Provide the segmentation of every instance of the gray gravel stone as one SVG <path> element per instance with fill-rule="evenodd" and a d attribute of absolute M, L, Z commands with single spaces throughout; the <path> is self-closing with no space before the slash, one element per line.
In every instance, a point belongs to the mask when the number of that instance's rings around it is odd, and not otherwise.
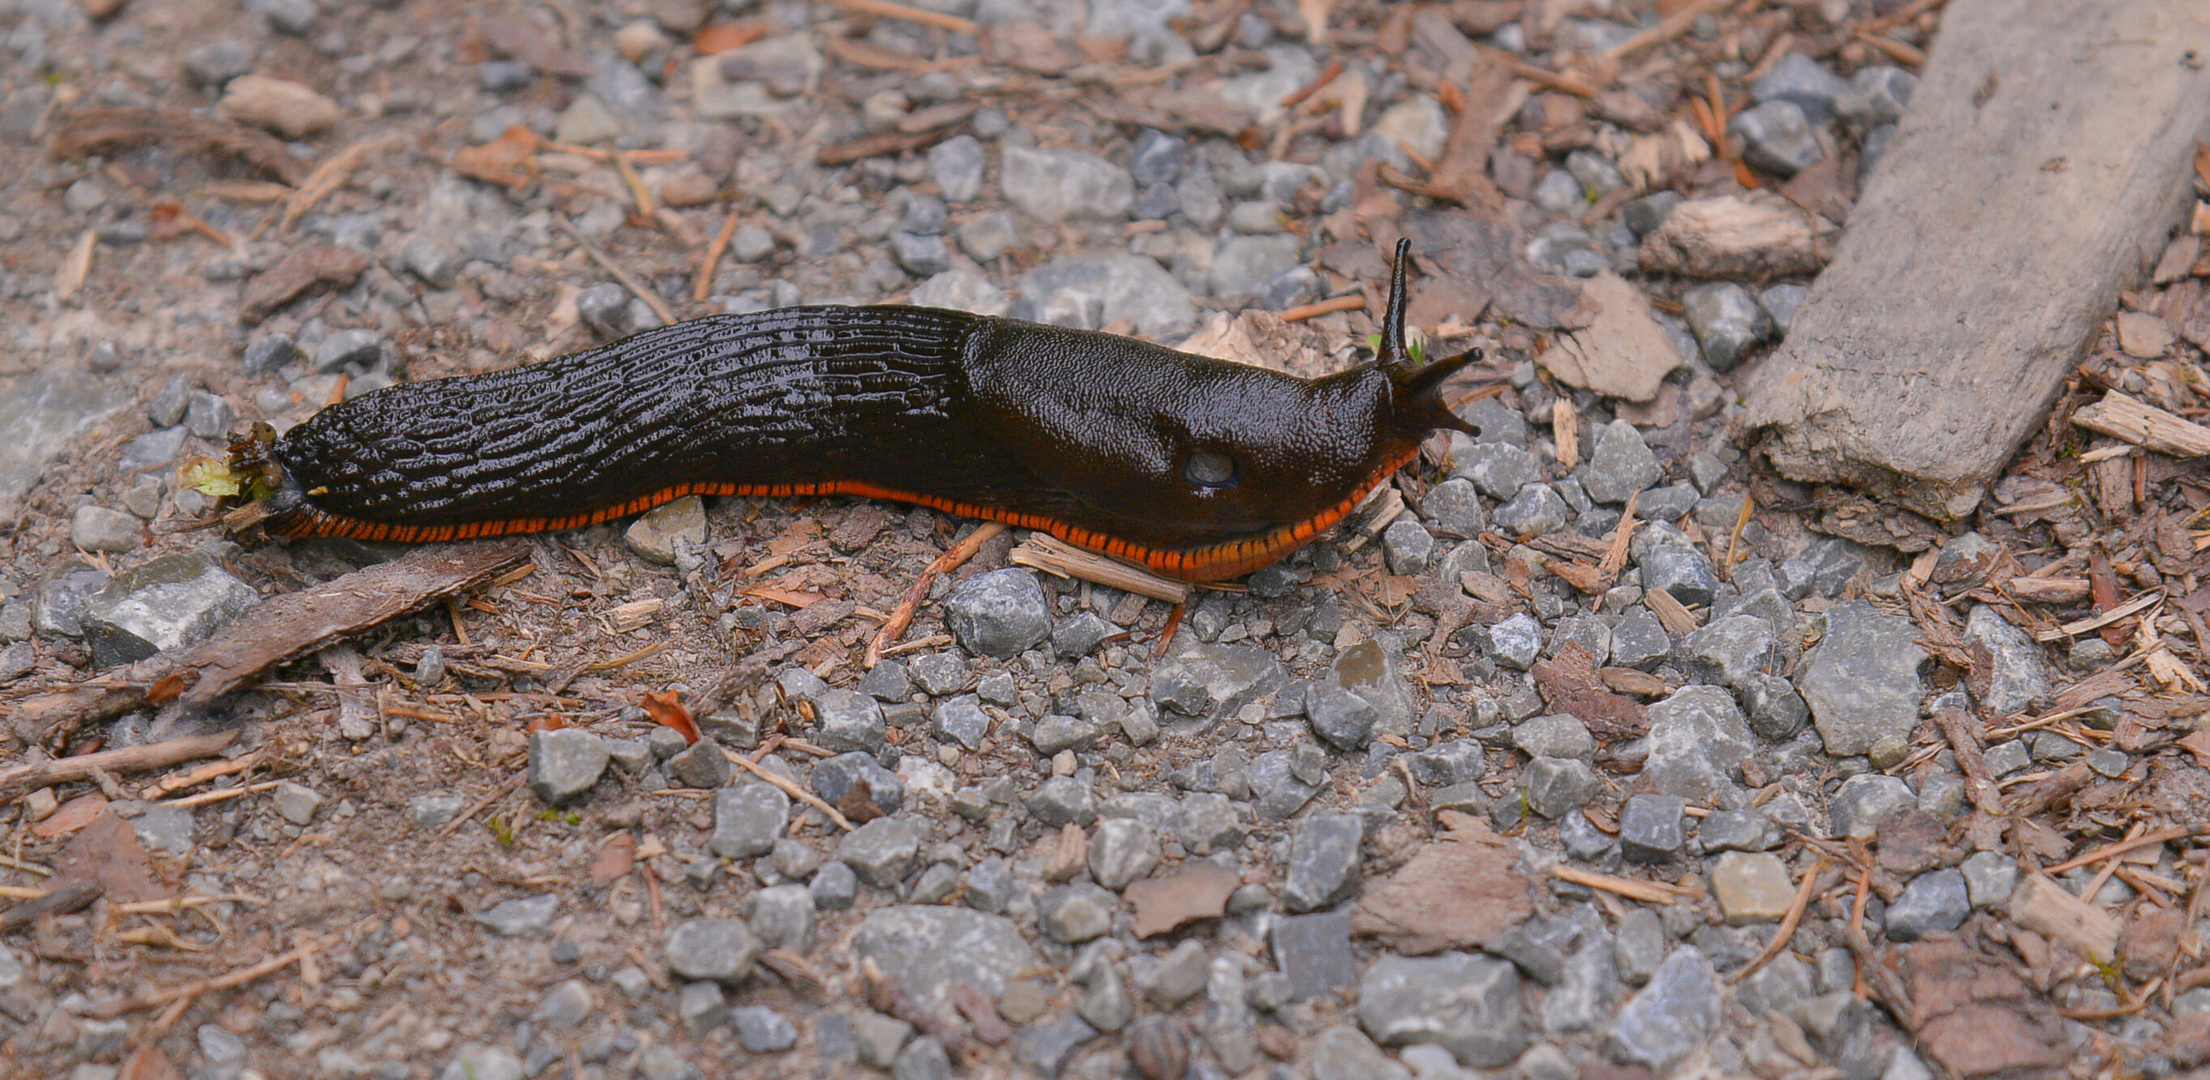
<path fill-rule="evenodd" d="M 1814 619 L 1820 643 L 1804 654 L 1795 683 L 1807 703 L 1829 754 L 1836 756 L 1863 754 L 1884 740 L 1906 740 L 1919 720 L 1919 702 L 1924 693 L 1918 671 L 1929 657 L 1916 642 L 1917 630 L 1909 619 L 1877 613 L 1866 601 L 1843 601 Z"/>
<path fill-rule="evenodd" d="M 144 526 L 136 517 L 126 512 L 95 505 L 77 507 L 71 522 L 70 541 L 76 547 L 85 551 L 123 553 L 136 550 L 143 542 Z"/>
<path fill-rule="evenodd" d="M 1078 882 L 1046 891 L 1037 903 L 1038 926 L 1050 940 L 1063 944 L 1077 944 L 1097 938 L 1110 931 L 1118 899 L 1112 892 L 1088 882 Z"/>
<path fill-rule="evenodd" d="M 1373 963 L 1359 984 L 1358 1021 L 1367 1033 L 1386 1047 L 1430 1042 L 1445 1047 L 1464 1066 L 1497 1068 L 1513 1061 L 1529 1044 L 1516 969 L 1510 962 L 1492 957 L 1450 952 L 1431 957 L 1415 958 L 1388 955 Z"/>
<path fill-rule="evenodd" d="M 329 373 L 349 365 L 363 367 L 373 366 L 380 359 L 384 340 L 380 331 L 362 328 L 335 331 L 323 340 L 314 350 L 313 369 L 316 373 Z M 618 291 L 620 286 L 609 286 Z"/>
<path fill-rule="evenodd" d="M 1734 699 L 1721 688 L 1689 685 L 1649 707 L 1648 755 L 1641 775 L 1655 786 L 1658 792 L 1724 808 L 1736 808 L 1743 793 L 1732 776 L 1756 750 L 1755 741 Z"/>
<path fill-rule="evenodd" d="M 1069 1013 L 1052 1016 L 1023 1026 L 1015 1032 L 1013 1044 L 1013 1059 L 1046 1077 L 1059 1075 L 1081 1047 L 1097 1037 L 1100 1033 L 1077 1015 Z"/>
<path fill-rule="evenodd" d="M 815 906 L 812 894 L 805 885 L 783 884 L 762 889 L 746 898 L 748 924 L 765 948 L 782 948 L 803 954 L 811 949 L 813 942 Z"/>
<path fill-rule="evenodd" d="M 1227 304 L 1255 298 L 1270 281 L 1299 263 L 1301 245 L 1297 237 L 1290 234 L 1277 233 L 1268 235 L 1232 235 L 1221 240 L 1214 253 L 1208 280 L 1213 297 Z"/>
<path fill-rule="evenodd" d="M 853 752 L 880 753 L 887 744 L 887 728 L 882 706 L 871 697 L 850 690 L 830 689 L 815 698 L 815 741 L 824 748 L 841 753 Z"/>
<path fill-rule="evenodd" d="M 538 896 L 506 900 L 476 915 L 476 921 L 500 936 L 515 937 L 541 932 L 549 927 L 559 907 L 559 896 L 552 894 L 544 894 Z"/>
<path fill-rule="evenodd" d="M 1908 106 L 1918 81 L 1917 76 L 1901 68 L 1883 65 L 1861 68 L 1851 77 L 1847 91 L 1839 96 L 1834 104 L 1836 114 L 1856 129 L 1866 131 L 1899 121 Z"/>
<path fill-rule="evenodd" d="M 1490 628 L 1491 649 L 1498 662 L 1513 669 L 1526 671 L 1540 658 L 1543 642 L 1541 625 L 1531 616 L 1519 612 Z"/>
<path fill-rule="evenodd" d="M 1838 102 L 1849 93 L 1850 85 L 1808 55 L 1792 52 L 1782 56 L 1766 74 L 1751 84 L 1752 99 L 1760 103 L 1777 100 L 1794 102 L 1810 124 L 1822 123 L 1836 112 Z"/>
<path fill-rule="evenodd" d="M 223 440 L 227 438 L 237 418 L 236 412 L 227 399 L 218 395 L 203 392 L 194 394 L 190 398 L 184 425 L 192 435 L 209 440 Z"/>
<path fill-rule="evenodd" d="M 1965 629 L 1966 640 L 1986 646 L 1992 658 L 1989 690 L 1979 704 L 1996 714 L 2010 714 L 2024 710 L 2036 700 L 2048 696 L 2052 690 L 2050 676 L 2041 646 L 2022 630 L 1985 605 L 1975 605 L 1971 610 Z"/>
<path fill-rule="evenodd" d="M 1814 126 L 1802 106 L 1791 100 L 1774 98 L 1735 114 L 1728 124 L 1729 133 L 1744 139 L 1743 159 L 1755 167 L 1782 177 L 1791 177 L 1821 160 L 1825 154 L 1814 132 Z"/>
<path fill-rule="evenodd" d="M 1200 724 L 1161 717 L 1170 727 L 1194 733 L 1239 712 L 1243 707 L 1279 691 L 1288 679 L 1278 659 L 1267 650 L 1243 645 L 1221 645 L 1188 640 L 1192 635 L 1177 635 L 1177 641 L 1185 641 L 1168 660 L 1152 670 L 1150 697 L 1162 711 Z"/>
<path fill-rule="evenodd" d="M 1972 904 L 1965 875 L 1956 869 L 1942 869 L 1921 874 L 1910 881 L 1896 901 L 1888 906 L 1883 923 L 1885 934 L 1891 941 L 1914 941 L 1931 933 L 1955 930 L 1971 912 Z"/>
<path fill-rule="evenodd" d="M 778 1053 L 790 1050 L 796 1044 L 798 1033 L 794 1025 L 774 1009 L 758 1006 L 743 1006 L 729 1010 L 729 1021 L 736 1030 L 740 1044 L 748 1051 L 754 1053 Z"/>
<path fill-rule="evenodd" d="M 925 156 L 930 176 L 936 183 L 943 199 L 954 204 L 974 201 L 983 191 L 986 162 L 984 145 L 971 135 L 961 134 L 931 147 Z"/>
<path fill-rule="evenodd" d="M 1717 595 L 1720 583 L 1709 557 L 1701 550 L 1684 544 L 1652 543 L 1636 558 L 1645 591 L 1663 589 L 1684 605 L 1703 606 L 1710 604 Z"/>
<path fill-rule="evenodd" d="M 541 801 L 554 806 L 562 805 L 589 791 L 598 781 L 610 761 L 610 754 L 604 738 L 592 732 L 576 728 L 534 731 L 529 740 L 528 781 L 532 791 Z"/>
<path fill-rule="evenodd" d="M 867 797 L 879 814 L 894 814 L 903 808 L 904 784 L 898 775 L 882 767 L 870 753 L 855 751 L 817 762 L 809 779 L 814 792 L 832 805 L 839 805 L 861 782 L 868 786 Z"/>
<path fill-rule="evenodd" d="M 1647 488 L 1662 477 L 1663 472 L 1638 429 L 1625 420 L 1613 420 L 1597 433 L 1595 451 L 1582 478 L 1583 485 L 1591 499 L 1603 504 L 1623 504 L 1628 497 Z"/>
<path fill-rule="evenodd" d="M 1899 809 L 1916 805 L 1916 797 L 1905 782 L 1899 778 L 1866 772 L 1844 780 L 1829 799 L 1829 815 L 1836 835 L 1869 839 L 1876 835 L 1878 823 L 1889 814 Z"/>
<path fill-rule="evenodd" d="M 1116 892 L 1148 874 L 1157 864 L 1161 856 L 1161 848 L 1156 831 L 1150 824 L 1135 818 L 1108 818 L 1099 822 L 1090 841 L 1088 865 L 1092 877 L 1100 885 Z"/>
<path fill-rule="evenodd" d="M 1776 576 L 1783 594 L 1794 601 L 1810 595 L 1833 596 L 1840 592 L 1850 579 L 1867 567 L 1866 549 L 1850 541 L 1837 537 L 1821 537 L 1812 541 L 1800 552 L 1777 568 Z"/>
<path fill-rule="evenodd" d="M 954 742 L 970 751 L 978 750 L 990 727 L 990 718 L 982 709 L 978 698 L 970 693 L 938 702 L 932 712 L 932 729 L 939 741 Z"/>
<path fill-rule="evenodd" d="M 1138 333 L 1152 338 L 1172 337 L 1195 326 L 1196 309 L 1187 289 L 1152 258 L 1125 252 L 1059 257 L 1025 274 L 1018 285 L 1018 297 L 1009 312 L 1012 317 L 1094 330 L 1126 317 Z"/>
<path fill-rule="evenodd" d="M 1656 230 L 1673 208 L 1685 200 L 1679 193 L 1668 190 L 1663 190 L 1628 201 L 1621 205 L 1621 221 L 1639 238 Z"/>
<path fill-rule="evenodd" d="M 1358 966 L 1351 947 L 1351 910 L 1344 908 L 1333 911 L 1276 918 L 1271 938 L 1273 961 L 1287 979 L 1289 1001 L 1303 1001 L 1331 994 L 1350 985 L 1358 978 Z M 1165 1009 L 1180 1001 L 1161 1002 L 1154 990 L 1154 1003 Z M 1167 966 L 1163 961 L 1159 971 L 1164 972 Z"/>
<path fill-rule="evenodd" d="M 1351 1025 L 1337 1024 L 1321 1030 L 1311 1041 L 1308 1066 L 1312 1080 L 1412 1080 L 1411 1071 L 1386 1055 L 1363 1033 Z"/>
<path fill-rule="evenodd" d="M 1587 804 L 1601 790 L 1601 782 L 1589 765 L 1575 758 L 1535 757 L 1523 771 L 1527 807 L 1544 818 L 1555 820 Z"/>
<path fill-rule="evenodd" d="M 1605 1050 L 1616 1059 L 1658 1070 L 1666 1069 L 1710 1038 L 1721 1019 L 1722 995 L 1712 963 L 1694 946 L 1681 946 L 1665 959 L 1646 985 L 1624 1006 L 1605 1039 Z"/>
<path fill-rule="evenodd" d="M 1565 960 L 1561 976 L 1546 994 L 1541 1005 L 1540 1015 L 1545 1030 L 1553 1034 L 1565 1034 L 1595 1030 L 1613 1018 L 1616 1002 L 1622 988 L 1613 944 L 1608 935 L 1601 935 Z M 1523 1054 L 1520 1065 L 1525 1069 L 1526 1059 Z"/>
<path fill-rule="evenodd" d="M 1183 801 L 1175 825 L 1176 838 L 1189 853 L 1200 856 L 1233 849 L 1241 844 L 1245 835 L 1244 818 L 1225 795 L 1214 793 L 1198 793 L 1187 796 Z"/>
<path fill-rule="evenodd" d="M 910 299 L 915 305 L 940 307 L 993 316 L 1003 315 L 1009 310 L 1010 301 L 1006 294 L 981 273 L 965 269 L 951 269 L 935 274 L 913 290 Z"/>
<path fill-rule="evenodd" d="M 1631 908 L 1619 922 L 1614 942 L 1614 958 L 1623 979 L 1631 985 L 1643 986 L 1655 975 L 1666 956 L 1669 940 L 1660 917 L 1655 910 L 1645 907 Z"/>
<path fill-rule="evenodd" d="M 1779 842 L 1779 830 L 1769 818 L 1755 810 L 1728 811 L 1720 810 L 1711 813 L 1700 821 L 1696 836 L 1708 853 L 1730 850 L 1757 852 L 1768 850 Z"/>
<path fill-rule="evenodd" d="M 863 824 L 841 838 L 837 850 L 837 860 L 850 867 L 865 884 L 884 889 L 892 888 L 911 870 L 918 855 L 922 836 L 920 827 L 905 818 L 884 817 Z"/>
<path fill-rule="evenodd" d="M 1997 852 L 1981 851 L 1967 857 L 1960 866 L 1964 878 L 1969 902 L 1974 907 L 1988 907 L 2007 899 L 2015 889 L 2021 876 L 2016 859 Z"/>
<path fill-rule="evenodd" d="M 1006 569 L 978 575 L 957 586 L 944 600 L 946 625 L 966 649 L 980 655 L 1001 658 L 1010 658 L 1048 638 L 1052 627 L 1049 607 L 1032 570 Z"/>
<path fill-rule="evenodd" d="M 212 555 L 198 552 L 157 557 L 115 578 L 86 600 L 75 618 L 93 650 L 95 663 L 102 667 L 144 659 L 162 651 L 176 650 L 204 642 L 259 601 L 259 595 L 251 586 L 228 573 Z M 130 519 L 133 531 L 142 528 L 135 518 Z"/>
<path fill-rule="evenodd" d="M 1057 829 L 1069 824 L 1087 826 L 1096 819 L 1096 799 L 1090 785 L 1073 776 L 1053 776 L 1042 783 L 1024 804 L 1030 815 L 1049 828 Z"/>
<path fill-rule="evenodd" d="M 670 777 L 689 787 L 711 790 L 719 788 L 728 782 L 732 768 L 721 746 L 710 738 L 702 738 L 682 751 L 667 759 L 666 767 Z"/>
<path fill-rule="evenodd" d="M 1406 516 L 1399 518 L 1384 530 L 1382 540 L 1386 561 L 1391 573 L 1408 576 L 1425 573 L 1435 556 L 1436 543 L 1434 538 L 1418 520 Z"/>
<path fill-rule="evenodd" d="M 292 781 L 280 781 L 274 791 L 274 806 L 279 815 L 292 824 L 304 827 L 311 823 L 325 800 L 324 796 L 310 788 Z"/>
<path fill-rule="evenodd" d="M 1729 372 L 1744 359 L 1748 350 L 1770 337 L 1772 329 L 1770 320 L 1746 288 L 1731 282 L 1716 282 L 1695 286 L 1683 292 L 1681 300 L 1688 323 L 1700 346 L 1706 363 L 1716 372 Z"/>
<path fill-rule="evenodd" d="M 1623 857 L 1631 861 L 1649 864 L 1669 862 L 1680 854 L 1685 842 L 1685 800 L 1673 795 L 1639 794 L 1626 799 L 1619 817 L 1619 837 Z"/>
<path fill-rule="evenodd" d="M 1082 611 L 1059 622 L 1052 632 L 1051 639 L 1054 654 L 1063 660 L 1077 660 L 1092 653 L 1109 637 L 1121 632 L 1120 628 L 1091 611 Z"/>
<path fill-rule="evenodd" d="M 823 864 L 808 883 L 808 891 L 817 910 L 841 910 L 849 908 L 855 902 L 858 886 L 857 876 L 849 866 L 840 861 L 831 861 Z"/>
<path fill-rule="evenodd" d="M 1585 725 L 1578 718 L 1565 714 L 1552 714 L 1532 718 L 1516 726 L 1512 733 L 1513 745 L 1531 757 L 1545 757 L 1587 759 L 1593 757 L 1597 744 Z"/>
<path fill-rule="evenodd" d="M 1486 773 L 1485 754 L 1479 742 L 1468 739 L 1454 739 L 1438 743 L 1403 758 L 1414 780 L 1423 786 L 1437 788 L 1479 779 Z"/>
<path fill-rule="evenodd" d="M 934 696 L 954 695 L 966 687 L 970 678 L 970 671 L 965 659 L 953 652 L 934 652 L 917 657 L 908 664 L 908 669 L 914 681 L 924 693 Z"/>
<path fill-rule="evenodd" d="M 708 539 L 708 526 L 702 498 L 687 495 L 660 506 L 639 517 L 623 534 L 625 546 L 647 561 L 666 566 L 675 565 L 682 545 L 703 546 Z"/>
<path fill-rule="evenodd" d="M 1750 677 L 1772 663 L 1775 635 L 1773 624 L 1765 619 L 1747 615 L 1732 615 L 1716 620 L 1686 636 L 1682 643 L 1681 654 L 1691 674 L 1705 681 L 1742 690 Z"/>
<path fill-rule="evenodd" d="M 504 1048 L 471 1043 L 463 1045 L 440 1074 L 440 1080 L 524 1080 L 527 1074 L 520 1059 Z"/>
<path fill-rule="evenodd" d="M 743 921 L 730 918 L 699 917 L 683 920 L 670 930 L 663 952 L 671 971 L 684 979 L 734 985 L 748 974 L 764 947 Z"/>
<path fill-rule="evenodd" d="M 1789 739 L 1802 729 L 1809 717 L 1809 707 L 1787 679 L 1774 675 L 1754 673 L 1745 677 L 1739 691 L 1751 730 L 1763 738 L 1777 741 Z"/>
<path fill-rule="evenodd" d="M 892 1080 L 953 1080 L 954 1074 L 950 1056 L 936 1037 L 923 1037 L 910 1042 L 899 1052 L 891 1069 Z"/>
<path fill-rule="evenodd" d="M 1316 795 L 1327 783 L 1324 754 L 1307 742 L 1294 750 L 1270 751 L 1253 760 L 1246 772 L 1252 798 L 1259 815 L 1269 820 L 1285 820 L 1292 816 Z"/>
<path fill-rule="evenodd" d="M 715 855 L 730 858 L 749 858 L 774 851 L 788 824 L 790 798 L 785 792 L 767 783 L 748 780 L 716 790 L 714 801 L 714 828 L 707 845 Z"/>
<path fill-rule="evenodd" d="M 1096 155 L 1073 150 L 1041 150 L 1006 144 L 1001 152 L 1000 185 L 1003 197 L 1021 211 L 1041 221 L 1052 223 L 1081 218 L 1116 219 L 1125 217 L 1134 196 L 1134 181 L 1127 171 Z"/>
<path fill-rule="evenodd" d="M 1611 661 L 1617 666 L 1647 670 L 1671 655 L 1673 643 L 1656 616 L 1645 607 L 1638 606 L 1625 613 L 1611 631 Z"/>
<path fill-rule="evenodd" d="M 1040 719 L 1029 732 L 1029 738 L 1038 755 L 1048 757 L 1069 749 L 1080 750 L 1092 747 L 1099 735 L 1097 725 L 1077 717 L 1053 714 Z"/>
<path fill-rule="evenodd" d="M 861 1012 L 852 1024 L 858 1057 L 864 1063 L 878 1069 L 892 1068 L 900 1051 L 912 1036 L 913 1030 L 909 1023 L 873 1012 Z"/>
<path fill-rule="evenodd" d="M 138 817 L 131 819 L 131 824 L 141 844 L 150 851 L 173 856 L 189 856 L 193 847 L 193 823 L 192 812 L 189 808 L 157 805 L 146 808 Z M 4 964 L 0 964 L 0 970 L 4 970 Z"/>
<path fill-rule="evenodd" d="M 1791 283 L 1782 283 L 1767 287 L 1759 292 L 1757 298 L 1759 307 L 1766 315 L 1775 329 L 1776 336 L 1784 336 L 1791 326 L 1794 315 L 1808 294 L 1807 286 Z"/>
<path fill-rule="evenodd" d="M 1452 477 L 1470 480 L 1480 493 L 1501 501 L 1513 498 L 1524 487 L 1542 479 L 1541 459 L 1519 446 L 1500 442 L 1479 442 L 1462 446 L 1455 444 L 1452 453 Z"/>
<path fill-rule="evenodd" d="M 1344 812 L 1317 812 L 1302 819 L 1292 832 L 1282 897 L 1285 906 L 1290 912 L 1301 913 L 1332 906 L 1348 898 L 1358 889 L 1360 849 L 1364 822 L 1359 814 Z"/>

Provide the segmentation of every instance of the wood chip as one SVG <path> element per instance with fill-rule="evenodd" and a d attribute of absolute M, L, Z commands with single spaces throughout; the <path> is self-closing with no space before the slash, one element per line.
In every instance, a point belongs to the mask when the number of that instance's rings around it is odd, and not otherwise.
<path fill-rule="evenodd" d="M 1669 632 L 1678 635 L 1692 632 L 1701 626 L 1700 619 L 1664 589 L 1653 589 L 1645 594 L 1645 603 Z"/>
<path fill-rule="evenodd" d="M 344 289 L 352 286 L 371 263 L 368 257 L 350 249 L 326 245 L 311 245 L 294 250 L 274 266 L 248 281 L 242 295 L 239 318 L 249 325 L 257 325 L 285 306 L 312 292 Z"/>
<path fill-rule="evenodd" d="M 64 302 L 70 300 L 83 288 L 93 264 L 98 238 L 97 229 L 85 229 L 63 260 L 55 276 L 54 287 L 55 299 Z"/>
<path fill-rule="evenodd" d="M 1480 947 L 1491 942 L 1533 914 L 1526 879 L 1512 868 L 1518 852 L 1512 842 L 1495 835 L 1485 821 L 1452 810 L 1437 815 L 1446 832 L 1383 882 L 1368 886 L 1352 914 L 1353 931 L 1388 938 L 1397 951 L 1415 955 L 1455 947 Z"/>
<path fill-rule="evenodd" d="M 1135 909 L 1132 929 L 1138 938 L 1154 937 L 1195 921 L 1220 918 L 1224 913 L 1228 896 L 1242 883 L 1240 873 L 1213 862 L 1192 860 L 1164 877 L 1156 876 L 1130 884 L 1122 895 Z"/>
<path fill-rule="evenodd" d="M 2160 408 L 2146 404 L 2117 391 L 2109 391 L 2101 401 L 2076 410 L 2070 419 L 2073 424 L 2155 452 L 2182 458 L 2210 456 L 2210 427 L 2192 422 Z"/>
<path fill-rule="evenodd" d="M 2026 876 L 2006 903 L 2011 917 L 2020 925 L 2054 939 L 2065 941 L 2093 960 L 2107 963 L 2114 957 L 2121 927 L 2116 918 L 2066 890 L 2057 882 L 2043 873 Z"/>
<path fill-rule="evenodd" d="M 1137 566 L 1064 543 L 1040 531 L 1010 551 L 1008 561 L 1018 565 L 1032 567 L 1063 578 L 1070 577 L 1094 582 L 1174 604 L 1186 603 L 1190 593 L 1189 584 L 1161 577 Z"/>

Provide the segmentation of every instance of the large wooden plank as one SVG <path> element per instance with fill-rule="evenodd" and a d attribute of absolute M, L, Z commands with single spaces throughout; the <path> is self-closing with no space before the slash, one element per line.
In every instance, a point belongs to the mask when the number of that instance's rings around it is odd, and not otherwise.
<path fill-rule="evenodd" d="M 1753 379 L 1747 419 L 1775 434 L 1766 451 L 1784 476 L 1853 484 L 1945 521 L 1971 513 L 1987 483 L 2031 432 L 2125 288 L 2152 268 L 2170 231 L 2191 203 L 2189 165 L 2195 142 L 2210 131 L 2210 4 L 2200 0 L 1952 0 L 1907 116 L 1867 184 L 1829 267 L 1813 286 L 1786 340 Z"/>

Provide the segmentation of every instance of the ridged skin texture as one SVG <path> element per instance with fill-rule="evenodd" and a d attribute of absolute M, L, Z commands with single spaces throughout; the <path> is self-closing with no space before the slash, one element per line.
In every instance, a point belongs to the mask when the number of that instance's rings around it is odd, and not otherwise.
<path fill-rule="evenodd" d="M 1186 551 L 1291 530 L 1333 513 L 1404 461 L 1435 422 L 1433 402 L 1401 402 L 1389 376 L 1373 365 L 1314 382 L 1112 336 L 924 307 L 812 307 L 697 319 L 533 366 L 388 388 L 324 410 L 277 441 L 273 454 L 288 476 L 272 527 L 303 516 L 419 528 L 507 522 L 542 528 L 653 502 L 670 491 L 847 487 L 1070 525 L 1074 539 L 1110 537 L 1147 550 Z M 1224 456 L 1233 476 L 1219 484 L 1215 456 L 1191 469 L 1192 454 Z"/>

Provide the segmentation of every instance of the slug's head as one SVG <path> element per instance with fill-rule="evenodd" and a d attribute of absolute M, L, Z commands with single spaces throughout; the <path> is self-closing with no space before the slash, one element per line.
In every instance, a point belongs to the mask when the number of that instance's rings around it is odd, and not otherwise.
<path fill-rule="evenodd" d="M 1457 416 L 1442 398 L 1442 384 L 1463 368 L 1483 358 L 1483 351 L 1478 348 L 1422 366 L 1409 347 L 1405 328 L 1407 267 L 1410 257 L 1410 239 L 1399 239 L 1396 248 L 1390 288 L 1377 351 L 1377 366 L 1388 378 L 1392 388 L 1390 416 L 1384 425 L 1393 441 L 1415 445 L 1431 431 L 1445 428 L 1478 437 L 1481 429 Z"/>

